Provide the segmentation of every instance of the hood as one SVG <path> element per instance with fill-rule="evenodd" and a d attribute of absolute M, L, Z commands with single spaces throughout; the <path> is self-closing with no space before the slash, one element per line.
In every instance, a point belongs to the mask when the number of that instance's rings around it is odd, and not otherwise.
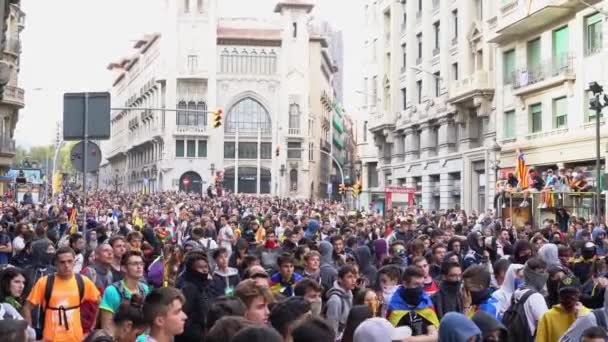
<path fill-rule="evenodd" d="M 318 220 L 313 219 L 309 220 L 306 228 L 305 235 L 308 237 L 314 237 L 320 226 L 319 222 L 317 221 Z"/>
<path fill-rule="evenodd" d="M 358 267 L 359 265 L 360 270 L 363 270 L 370 267 L 371 266 L 370 261 L 371 263 L 371 254 L 370 249 L 366 246 L 360 246 L 353 253 L 357 261 Z"/>
<path fill-rule="evenodd" d="M 507 271 L 505 274 L 505 278 L 503 284 L 500 289 L 506 295 L 510 298 L 510 297 L 513 293 L 515 290 L 515 285 L 514 283 L 515 279 L 515 275 L 519 270 L 523 269 L 524 265 L 520 264 L 510 264 Z"/>
<path fill-rule="evenodd" d="M 481 235 L 479 232 L 470 232 L 467 237 L 468 248 L 476 252 L 477 254 L 482 255 L 483 253 L 483 249 L 480 245 L 478 239 Z"/>
<path fill-rule="evenodd" d="M 388 251 L 388 246 L 387 241 L 381 238 L 379 239 L 374 241 L 374 249 L 377 262 L 381 262 L 386 256 Z"/>
<path fill-rule="evenodd" d="M 51 264 L 53 260 L 48 260 L 47 254 L 47 250 L 51 243 L 48 239 L 39 239 L 41 240 L 34 241 L 31 246 L 32 250 L 32 263 L 36 265 L 44 265 Z"/>
<path fill-rule="evenodd" d="M 454 312 L 450 312 L 443 316 L 439 326 L 439 341 L 444 342 L 467 342 L 472 337 L 477 336 L 481 336 L 481 331 L 473 321 L 469 320 L 465 315 Z"/>
<path fill-rule="evenodd" d="M 603 233 L 604 234 L 606 233 L 604 229 L 600 227 L 595 227 L 592 231 L 592 237 L 593 241 L 597 241 L 596 240 L 598 236 L 598 235 Z"/>
<path fill-rule="evenodd" d="M 529 241 L 525 240 L 519 240 L 514 244 L 513 248 L 513 252 L 512 256 L 513 260 L 517 262 L 519 259 L 519 252 L 523 250 L 529 250 L 534 251 L 534 249 L 532 245 Z"/>
<path fill-rule="evenodd" d="M 319 245 L 319 251 L 321 255 L 320 260 L 320 265 L 328 264 L 332 264 L 333 262 L 332 256 L 333 252 L 333 247 L 331 243 L 326 241 L 321 241 Z"/>
<path fill-rule="evenodd" d="M 237 247 L 233 250 L 238 251 L 243 248 L 248 247 L 248 243 L 246 239 L 242 238 L 239 238 L 236 242 L 235 247 Z"/>
<path fill-rule="evenodd" d="M 560 261 L 558 255 L 558 247 L 554 244 L 549 244 L 551 243 L 543 245 L 538 252 L 538 256 L 546 263 L 548 267 L 551 266 L 556 266 L 560 265 Z"/>
<path fill-rule="evenodd" d="M 484 311 L 479 310 L 473 315 L 471 319 L 477 326 L 481 331 L 484 336 L 496 330 L 501 330 L 503 335 L 507 335 L 507 330 L 505 326 L 501 322 L 497 320 L 491 315 Z"/>

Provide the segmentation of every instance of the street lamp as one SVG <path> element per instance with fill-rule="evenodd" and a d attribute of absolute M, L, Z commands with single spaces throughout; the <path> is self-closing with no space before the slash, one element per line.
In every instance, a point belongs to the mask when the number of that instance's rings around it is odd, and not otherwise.
<path fill-rule="evenodd" d="M 601 173 L 600 136 L 600 118 L 603 108 L 608 107 L 608 97 L 604 92 L 603 87 L 596 82 L 591 82 L 589 85 L 589 89 L 594 95 L 590 100 L 589 106 L 591 110 L 595 110 L 596 128 L 596 193 L 595 212 L 597 225 L 599 225 L 601 213 L 601 187 L 600 183 Z"/>

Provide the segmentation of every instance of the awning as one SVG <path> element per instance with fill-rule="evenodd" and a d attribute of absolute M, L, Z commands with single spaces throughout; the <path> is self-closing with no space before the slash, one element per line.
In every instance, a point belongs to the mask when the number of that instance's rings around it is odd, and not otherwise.
<path fill-rule="evenodd" d="M 332 120 L 334 128 L 341 134 L 344 133 L 344 128 L 339 116 L 338 117 L 335 113 L 332 117 Z"/>
<path fill-rule="evenodd" d="M 332 106 L 334 110 L 338 115 L 342 116 L 343 114 L 343 109 L 341 104 L 337 101 L 333 101 Z"/>
<path fill-rule="evenodd" d="M 333 141 L 334 145 L 335 145 L 341 149 L 345 148 L 344 147 L 344 143 L 341 138 L 337 135 L 333 135 Z"/>

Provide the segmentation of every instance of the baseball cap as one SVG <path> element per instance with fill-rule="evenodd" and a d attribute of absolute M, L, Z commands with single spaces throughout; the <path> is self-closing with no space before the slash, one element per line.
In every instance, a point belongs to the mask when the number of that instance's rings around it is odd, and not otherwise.
<path fill-rule="evenodd" d="M 564 291 L 579 291 L 581 287 L 581 284 L 579 279 L 575 276 L 567 276 L 560 281 L 558 285 L 559 293 L 563 292 Z"/>
<path fill-rule="evenodd" d="M 412 332 L 410 327 L 405 326 L 396 328 L 387 320 L 383 318 L 372 318 L 366 320 L 357 327 L 354 334 L 354 342 L 377 342 L 400 341 L 411 336 Z"/>

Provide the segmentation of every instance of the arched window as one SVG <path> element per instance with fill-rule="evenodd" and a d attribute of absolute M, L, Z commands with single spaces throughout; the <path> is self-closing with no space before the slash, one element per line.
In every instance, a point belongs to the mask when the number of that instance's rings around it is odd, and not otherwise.
<path fill-rule="evenodd" d="M 197 105 L 197 112 L 198 110 L 197 117 L 197 124 L 202 127 L 207 126 L 207 106 L 205 102 L 203 101 L 199 101 Z"/>
<path fill-rule="evenodd" d="M 297 191 L 298 187 L 298 172 L 296 169 L 292 169 L 290 172 L 290 190 L 293 191 Z"/>
<path fill-rule="evenodd" d="M 267 110 L 257 101 L 249 97 L 241 100 L 232 107 L 228 113 L 225 126 L 225 132 L 231 134 L 236 133 L 238 127 L 239 133 L 257 133 L 258 129 L 260 129 L 262 134 L 267 135 L 271 134 L 272 128 L 271 118 Z"/>
<path fill-rule="evenodd" d="M 300 108 L 298 104 L 294 103 L 292 103 L 289 108 L 289 128 L 292 129 L 299 129 L 300 127 Z"/>
<path fill-rule="evenodd" d="M 196 101 L 189 101 L 188 104 L 188 116 L 187 114 L 188 119 L 187 124 L 190 126 L 196 126 L 197 124 Z"/>
<path fill-rule="evenodd" d="M 177 106 L 178 110 L 177 115 L 177 125 L 187 125 L 187 112 L 183 110 L 187 109 L 187 105 L 185 101 L 180 101 Z"/>

